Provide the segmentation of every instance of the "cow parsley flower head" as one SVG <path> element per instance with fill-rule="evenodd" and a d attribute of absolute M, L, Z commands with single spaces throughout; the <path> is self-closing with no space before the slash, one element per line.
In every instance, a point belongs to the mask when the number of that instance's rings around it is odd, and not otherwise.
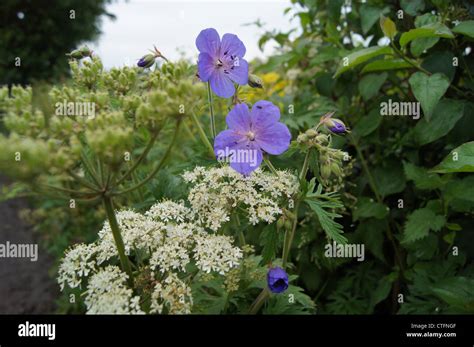
<path fill-rule="evenodd" d="M 200 53 L 198 59 L 198 71 L 200 79 L 205 82 L 209 82 L 212 89 L 216 95 L 226 98 L 231 97 L 235 92 L 234 82 L 240 85 L 246 85 L 248 81 L 248 65 L 247 61 L 243 59 L 246 49 L 243 43 L 236 35 L 227 33 L 222 36 L 222 41 L 216 29 L 209 28 L 201 31 L 196 40 L 196 45 Z"/>
<path fill-rule="evenodd" d="M 263 153 L 278 155 L 286 151 L 289 147 L 291 139 L 291 135 L 288 127 L 279 121 L 280 117 L 280 110 L 271 102 L 262 100 L 254 104 L 250 111 L 246 104 L 237 104 L 228 114 L 226 120 L 229 129 L 223 131 L 215 138 L 214 147 L 215 154 L 218 159 L 228 158 L 230 162 L 230 166 L 238 172 L 244 175 L 248 175 L 260 166 L 263 158 Z"/>
<path fill-rule="evenodd" d="M 88 310 L 87 314 L 144 314 L 139 305 L 140 297 L 134 296 L 132 289 L 128 288 L 126 283 L 127 279 L 127 275 L 116 266 L 109 266 L 91 276 L 88 283 L 85 299 L 85 303 Z"/>
<path fill-rule="evenodd" d="M 164 313 L 173 314 L 190 314 L 193 303 L 191 288 L 187 286 L 184 282 L 179 279 L 177 275 L 171 273 L 165 280 L 155 286 L 151 299 L 151 313 L 158 313 L 160 314 Z"/>
<path fill-rule="evenodd" d="M 94 257 L 97 252 L 97 248 L 95 244 L 79 244 L 67 250 L 63 259 L 59 267 L 57 280 L 62 291 L 66 284 L 71 288 L 75 288 L 80 286 L 83 279 L 96 270 L 96 264 Z"/>
<path fill-rule="evenodd" d="M 192 185 L 188 197 L 190 203 L 200 224 L 209 229 L 216 231 L 229 220 L 231 214 L 237 207 L 245 211 L 251 224 L 255 225 L 260 222 L 273 223 L 282 212 L 283 207 L 293 208 L 294 196 L 298 190 L 299 185 L 297 176 L 285 171 L 278 171 L 277 175 L 271 174 L 258 169 L 250 176 L 243 176 L 228 166 L 223 167 L 206 169 L 199 167 L 190 172 L 185 172 L 183 176 L 184 180 Z"/>

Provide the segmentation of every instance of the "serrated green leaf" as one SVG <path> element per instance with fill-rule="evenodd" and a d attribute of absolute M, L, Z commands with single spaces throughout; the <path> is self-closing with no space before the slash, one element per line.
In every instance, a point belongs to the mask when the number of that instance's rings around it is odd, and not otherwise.
<path fill-rule="evenodd" d="M 414 181 L 415 185 L 418 189 L 429 190 L 440 188 L 444 183 L 442 179 L 436 174 L 427 172 L 427 169 L 420 167 L 418 167 L 408 162 L 403 162 L 405 175 L 408 180 Z"/>
<path fill-rule="evenodd" d="M 315 212 L 322 227 L 328 237 L 338 243 L 343 244 L 347 243 L 347 238 L 343 236 L 343 229 L 342 225 L 334 221 L 334 219 L 341 216 L 333 212 L 326 211 L 323 207 L 328 206 L 319 201 L 310 199 L 306 199 L 305 201 L 311 209 Z"/>
<path fill-rule="evenodd" d="M 431 209 L 426 208 L 422 208 L 414 211 L 408 218 L 405 224 L 404 233 L 402 243 L 409 243 L 418 240 L 422 239 L 428 235 L 430 230 L 439 231 L 445 225 L 446 221 L 444 216 L 440 215 L 436 215 Z"/>

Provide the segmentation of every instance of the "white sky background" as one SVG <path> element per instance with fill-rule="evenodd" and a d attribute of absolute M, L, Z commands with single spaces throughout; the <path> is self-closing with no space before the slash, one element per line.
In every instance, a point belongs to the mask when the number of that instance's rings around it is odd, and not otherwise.
<path fill-rule="evenodd" d="M 248 60 L 258 57 L 264 58 L 272 53 L 276 44 L 272 42 L 267 42 L 264 53 L 258 47 L 258 41 L 265 30 L 277 29 L 285 31 L 297 26 L 297 18 L 290 24 L 291 14 L 283 15 L 284 8 L 291 7 L 291 2 L 287 0 L 159 0 L 130 0 L 126 2 L 121 0 L 109 5 L 107 10 L 116 16 L 115 22 L 104 17 L 102 25 L 102 33 L 97 42 L 88 45 L 101 57 L 106 68 L 116 67 L 135 64 L 138 59 L 145 54 L 155 45 L 169 60 L 175 60 L 181 57 L 183 52 L 185 57 L 197 60 L 197 50 L 195 46 L 195 39 L 202 29 L 213 27 L 218 31 L 221 37 L 225 33 L 235 33 L 244 43 L 247 50 L 245 57 Z M 245 26 L 243 24 L 254 22 L 258 19 L 265 23 L 264 28 L 259 28 L 255 25 Z"/>

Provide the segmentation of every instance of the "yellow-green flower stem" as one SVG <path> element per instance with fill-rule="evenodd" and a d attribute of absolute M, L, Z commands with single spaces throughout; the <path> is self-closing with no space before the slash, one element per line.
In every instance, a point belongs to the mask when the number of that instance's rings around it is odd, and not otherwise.
<path fill-rule="evenodd" d="M 273 174 L 278 175 L 278 173 L 276 169 L 273 165 L 268 157 L 264 155 L 263 158 L 264 161 L 267 166 Z"/>

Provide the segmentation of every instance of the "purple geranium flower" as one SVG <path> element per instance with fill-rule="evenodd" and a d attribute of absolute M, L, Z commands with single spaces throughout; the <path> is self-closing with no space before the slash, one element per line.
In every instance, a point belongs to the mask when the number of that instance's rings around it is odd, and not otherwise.
<path fill-rule="evenodd" d="M 229 129 L 223 131 L 215 138 L 214 149 L 217 159 L 220 160 L 228 158 L 230 162 L 230 166 L 240 173 L 247 175 L 253 171 L 261 164 L 263 157 L 263 152 L 274 155 L 278 155 L 286 151 L 290 145 L 291 137 L 290 131 L 284 123 L 279 122 L 280 114 L 278 107 L 268 101 L 261 100 L 254 104 L 251 111 L 245 103 L 237 104 L 228 114 L 226 120 Z"/>
<path fill-rule="evenodd" d="M 288 287 L 288 274 L 281 268 L 279 267 L 270 268 L 267 274 L 267 283 L 269 288 L 271 292 L 276 293 L 281 293 L 285 291 Z"/>
<path fill-rule="evenodd" d="M 200 79 L 205 82 L 209 81 L 212 89 L 216 95 L 226 98 L 231 97 L 235 92 L 234 82 L 241 85 L 247 84 L 248 80 L 248 63 L 243 59 L 246 49 L 241 40 L 235 34 L 224 34 L 221 40 L 216 30 L 212 28 L 201 31 L 196 40 L 196 46 L 200 52 L 198 60 L 198 71 Z"/>

